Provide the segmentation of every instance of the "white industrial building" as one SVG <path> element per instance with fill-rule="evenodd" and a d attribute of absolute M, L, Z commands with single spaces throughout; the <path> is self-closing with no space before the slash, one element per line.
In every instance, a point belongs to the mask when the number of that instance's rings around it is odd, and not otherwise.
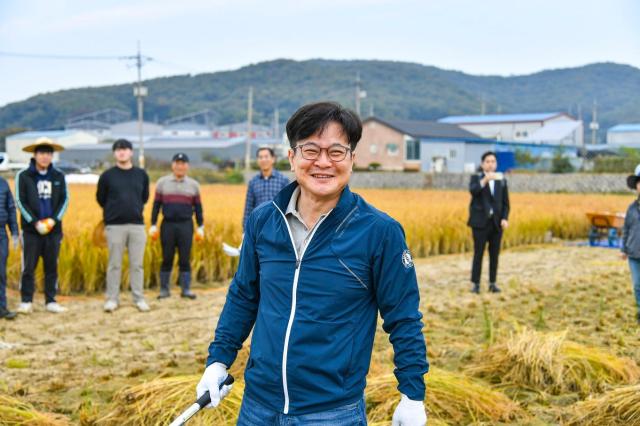
<path fill-rule="evenodd" d="M 501 141 L 520 142 L 530 144 L 550 144 L 568 146 L 582 146 L 584 138 L 583 124 L 581 120 L 577 120 L 568 114 L 559 112 L 549 113 L 507 114 L 485 115 L 451 116 L 443 118 L 437 121 L 444 123 L 454 124 L 485 139 L 490 139 Z"/>
<path fill-rule="evenodd" d="M 613 147 L 621 147 L 640 148 L 640 123 L 636 124 L 620 124 L 610 128 L 607 132 L 607 144 Z"/>
<path fill-rule="evenodd" d="M 26 146 L 33 144 L 38 139 L 42 137 L 48 137 L 56 143 L 66 148 L 64 149 L 77 145 L 94 145 L 98 143 L 99 139 L 96 135 L 85 131 L 77 130 L 60 130 L 56 131 L 33 131 L 23 132 L 6 137 L 6 151 L 11 163 L 25 163 L 29 161 L 33 154 L 21 151 Z M 59 153 L 54 153 L 54 161 L 59 160 Z"/>

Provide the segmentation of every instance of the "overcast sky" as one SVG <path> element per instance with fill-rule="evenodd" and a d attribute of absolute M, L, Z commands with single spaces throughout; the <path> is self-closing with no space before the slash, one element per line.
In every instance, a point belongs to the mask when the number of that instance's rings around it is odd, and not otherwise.
<path fill-rule="evenodd" d="M 530 1 L 486 0 L 170 0 L 108 0 L 98 1 L 60 0 L 0 0 L 0 106 L 40 93 L 70 88 L 131 82 L 137 76 L 131 62 L 117 59 L 61 60 L 17 57 L 6 54 L 29 54 L 103 56 L 125 56 L 135 54 L 137 40 L 141 42 L 143 53 L 155 59 L 142 69 L 144 78 L 235 69 L 253 63 L 281 58 L 301 60 L 315 58 L 338 59 L 376 59 L 414 62 L 477 74 L 526 74 L 550 68 L 573 67 L 595 62 L 611 61 L 640 67 L 640 0 L 534 0 Z"/>

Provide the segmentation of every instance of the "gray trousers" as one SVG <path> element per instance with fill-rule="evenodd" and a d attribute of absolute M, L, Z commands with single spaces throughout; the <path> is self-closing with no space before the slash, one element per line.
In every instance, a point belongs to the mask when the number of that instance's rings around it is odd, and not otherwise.
<path fill-rule="evenodd" d="M 122 225 L 107 225 L 105 228 L 109 252 L 109 256 L 106 280 L 106 297 L 108 301 L 119 302 L 119 298 L 122 270 L 122 263 L 125 247 L 127 248 L 129 257 L 129 274 L 131 290 L 134 302 L 144 300 L 143 289 L 144 272 L 143 268 L 143 264 L 146 240 L 146 233 L 144 225 L 130 224 L 124 224 Z"/>

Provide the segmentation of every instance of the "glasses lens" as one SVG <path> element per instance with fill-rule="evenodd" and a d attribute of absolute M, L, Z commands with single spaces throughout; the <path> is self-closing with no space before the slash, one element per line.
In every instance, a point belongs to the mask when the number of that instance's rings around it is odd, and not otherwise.
<path fill-rule="evenodd" d="M 331 160 L 336 161 L 342 161 L 346 156 L 347 152 L 347 148 L 339 145 L 334 145 L 328 149 L 328 154 Z"/>
<path fill-rule="evenodd" d="M 309 144 L 305 144 L 301 149 L 302 155 L 305 159 L 312 160 L 314 160 L 318 158 L 320 154 L 320 147 L 314 144 L 310 143 Z"/>

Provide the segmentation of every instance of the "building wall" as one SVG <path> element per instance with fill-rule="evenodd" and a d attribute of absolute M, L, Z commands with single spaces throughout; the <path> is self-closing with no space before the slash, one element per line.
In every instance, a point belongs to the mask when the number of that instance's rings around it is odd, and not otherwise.
<path fill-rule="evenodd" d="M 21 163 L 28 162 L 33 155 L 22 151 L 23 148 L 34 143 L 39 138 L 20 138 L 18 134 L 17 136 L 7 138 L 6 145 L 6 151 L 9 156 L 10 161 L 14 163 Z M 78 132 L 56 138 L 51 138 L 54 142 L 59 144 L 66 148 L 74 145 L 91 144 L 98 144 L 98 137 L 86 132 Z M 53 160 L 56 161 L 60 158 L 58 153 L 54 153 Z"/>
<path fill-rule="evenodd" d="M 459 127 L 476 134 L 483 138 L 514 141 L 523 140 L 536 130 L 542 127 L 542 122 L 527 122 L 523 123 L 498 123 L 476 124 L 461 124 Z"/>
<path fill-rule="evenodd" d="M 356 158 L 355 165 L 359 168 L 366 168 L 372 163 L 376 162 L 381 164 L 383 170 L 403 170 L 405 165 L 405 155 L 404 136 L 403 134 L 380 123 L 371 121 L 364 124 L 363 128 L 362 137 L 356 149 Z M 396 149 L 393 154 L 387 145 L 395 145 Z"/>
<path fill-rule="evenodd" d="M 640 132 L 607 132 L 607 144 L 619 146 L 640 147 Z"/>
<path fill-rule="evenodd" d="M 439 173 L 447 172 L 452 173 L 462 173 L 464 169 L 466 150 L 466 144 L 463 142 L 456 142 L 433 140 L 422 140 L 421 145 L 421 171 Z"/>

